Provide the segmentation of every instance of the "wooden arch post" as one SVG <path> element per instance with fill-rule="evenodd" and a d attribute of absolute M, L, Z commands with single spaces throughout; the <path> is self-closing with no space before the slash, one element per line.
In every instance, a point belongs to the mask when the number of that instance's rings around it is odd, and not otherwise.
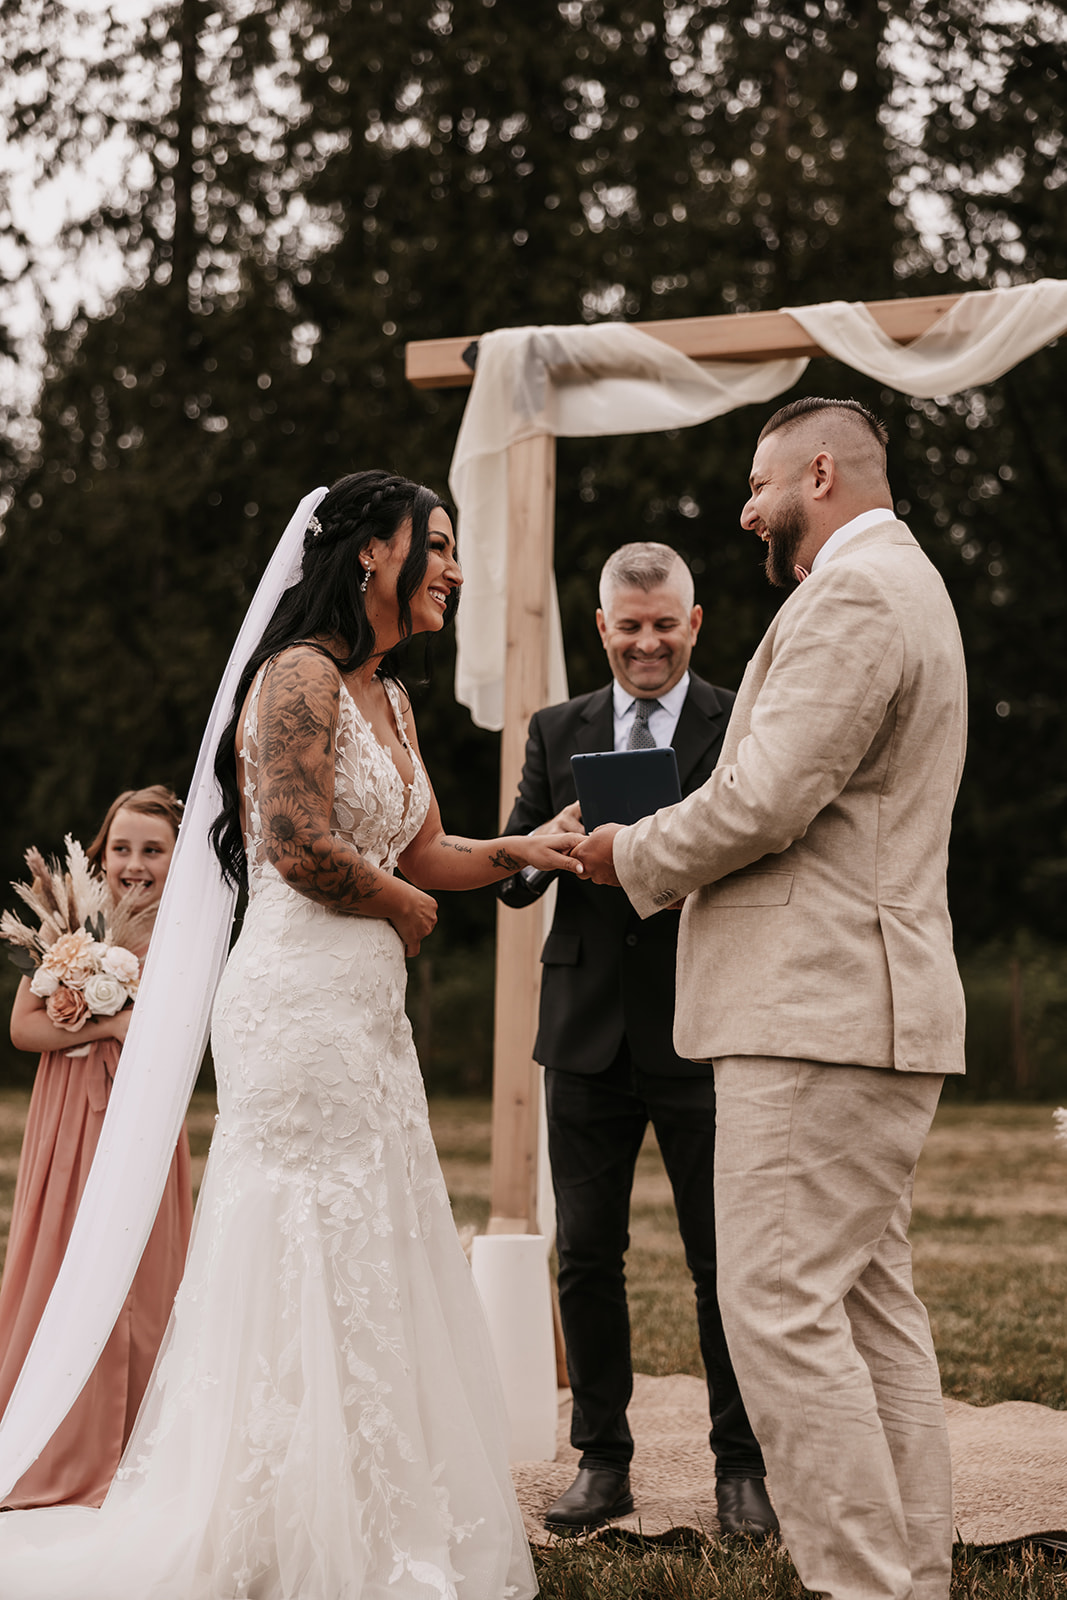
<path fill-rule="evenodd" d="M 541 1068 L 532 1060 L 540 983 L 540 951 L 543 938 L 541 907 L 539 903 L 518 912 L 498 905 L 494 1040 L 490 1234 L 538 1232 L 538 1134 Z M 500 825 L 506 820 L 520 780 L 529 718 L 549 699 L 548 660 L 549 608 L 552 591 L 556 465 L 555 438 L 541 434 L 508 447 L 507 605 L 506 624 L 505 718 L 501 744 Z"/>
<path fill-rule="evenodd" d="M 531 1054 L 536 1028 L 543 921 L 536 906 L 521 912 L 498 910 L 490 1233 L 536 1232 L 540 1074 Z M 548 609 L 554 545 L 555 438 L 542 435 L 509 447 L 507 640 L 504 726 L 501 754 L 501 821 L 507 816 L 520 778 L 528 718 L 548 701 Z M 819 356 L 825 353 L 786 311 L 643 322 L 635 325 L 695 360 L 761 361 L 778 358 Z M 406 377 L 417 388 L 467 387 L 472 381 L 477 337 L 467 336 L 408 343 L 406 350 Z M 902 345 L 914 341 L 957 303 L 959 293 L 870 302 L 865 307 L 885 333 Z"/>

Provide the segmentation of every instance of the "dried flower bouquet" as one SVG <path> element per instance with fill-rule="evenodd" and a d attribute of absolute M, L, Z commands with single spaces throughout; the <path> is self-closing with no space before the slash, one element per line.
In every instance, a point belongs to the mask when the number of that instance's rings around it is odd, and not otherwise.
<path fill-rule="evenodd" d="M 12 887 L 40 921 L 35 929 L 8 910 L 0 918 L 0 937 L 10 945 L 9 959 L 31 979 L 31 991 L 45 1002 L 45 1009 L 54 1026 L 75 1034 L 92 1018 L 111 1017 L 134 999 L 140 978 L 140 960 L 130 947 L 147 942 L 157 907 L 136 904 L 141 895 L 135 889 L 115 903 L 105 880 L 93 873 L 81 843 L 66 835 L 66 866 L 45 859 L 35 847 L 27 850 L 25 858 L 31 875 L 31 884 L 13 883 Z"/>

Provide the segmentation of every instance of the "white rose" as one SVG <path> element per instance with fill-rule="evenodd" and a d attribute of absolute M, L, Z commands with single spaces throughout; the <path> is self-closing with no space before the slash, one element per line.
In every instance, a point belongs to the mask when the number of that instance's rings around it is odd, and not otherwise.
<path fill-rule="evenodd" d="M 139 976 L 140 964 L 137 956 L 127 949 L 117 946 L 108 946 L 103 955 L 101 965 L 103 971 L 112 975 L 127 987 L 136 983 Z"/>
<path fill-rule="evenodd" d="M 34 973 L 30 983 L 30 989 L 33 995 L 39 998 L 46 998 L 55 992 L 60 986 L 60 980 L 57 975 L 43 966 L 39 966 Z"/>
<path fill-rule="evenodd" d="M 118 978 L 107 972 L 101 972 L 93 975 L 86 980 L 82 991 L 90 1012 L 94 1015 L 108 1017 L 117 1013 L 124 1005 L 129 997 L 127 989 Z"/>

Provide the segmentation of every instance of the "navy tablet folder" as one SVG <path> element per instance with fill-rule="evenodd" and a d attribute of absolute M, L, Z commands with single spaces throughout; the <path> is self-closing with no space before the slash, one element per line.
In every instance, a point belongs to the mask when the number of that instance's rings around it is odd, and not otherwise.
<path fill-rule="evenodd" d="M 606 822 L 631 824 L 663 807 L 677 803 L 682 798 L 674 749 L 670 747 L 572 755 L 571 760 L 583 824 L 588 832 Z"/>

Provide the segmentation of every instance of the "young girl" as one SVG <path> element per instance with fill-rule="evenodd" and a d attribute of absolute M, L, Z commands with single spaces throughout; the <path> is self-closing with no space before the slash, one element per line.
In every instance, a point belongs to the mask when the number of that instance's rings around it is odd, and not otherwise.
<path fill-rule="evenodd" d="M 41 1053 L 32 1095 L 16 1187 L 8 1251 L 0 1291 L 0 1413 L 6 1408 L 62 1260 L 97 1144 L 131 1010 L 91 1020 L 74 1033 L 57 1028 L 23 977 L 12 1009 L 11 1036 L 16 1048 Z M 99 1506 L 107 1493 L 145 1392 L 184 1265 L 192 1214 L 189 1147 L 184 1131 L 174 1156 L 157 1219 L 123 1310 L 88 1382 L 66 1420 L 5 1501 L 7 1509 L 69 1504 Z M 158 905 L 181 818 L 181 801 L 162 785 L 122 793 L 113 803 L 86 854 L 95 870 L 105 876 L 114 901 L 132 893 L 147 905 Z M 88 1054 L 70 1054 L 87 1045 Z"/>

